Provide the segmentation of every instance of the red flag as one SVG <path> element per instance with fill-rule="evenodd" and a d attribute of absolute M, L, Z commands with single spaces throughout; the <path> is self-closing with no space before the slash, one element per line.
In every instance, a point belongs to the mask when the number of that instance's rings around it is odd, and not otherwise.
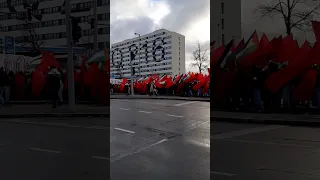
<path fill-rule="evenodd" d="M 313 31 L 315 35 L 316 39 L 316 41 L 320 41 L 320 22 L 316 21 L 312 21 L 312 25 Z"/>
<path fill-rule="evenodd" d="M 275 38 L 271 41 L 271 45 L 272 49 L 270 53 L 270 58 L 272 59 L 276 58 L 279 54 L 283 44 L 282 42 L 282 38 L 281 36 L 277 38 Z"/>
<path fill-rule="evenodd" d="M 199 83 L 198 83 L 193 86 L 193 90 L 196 91 L 204 86 L 209 82 L 210 78 L 209 77 L 211 76 L 207 76 L 203 78 L 202 79 Z"/>
<path fill-rule="evenodd" d="M 301 47 L 302 48 L 310 48 L 311 47 L 309 42 L 308 42 L 306 39 Z"/>
<path fill-rule="evenodd" d="M 170 78 L 166 80 L 166 84 L 165 88 L 169 89 L 170 88 L 174 85 L 174 81 L 173 83 L 172 78 L 171 76 Z"/>
<path fill-rule="evenodd" d="M 204 87 L 202 93 L 205 94 L 208 92 L 210 86 L 209 82 L 207 82 Z"/>
<path fill-rule="evenodd" d="M 299 102 L 307 100 L 309 100 L 312 96 L 315 85 L 316 80 L 317 76 L 317 71 L 314 69 L 312 69 L 308 71 L 301 82 L 293 91 L 293 97 L 295 101 Z"/>
<path fill-rule="evenodd" d="M 292 59 L 293 52 L 297 51 L 297 50 L 299 47 L 297 43 L 297 41 L 293 40 L 293 36 L 292 35 L 288 35 L 288 36 L 284 38 L 282 42 L 283 42 L 282 47 L 281 45 L 281 50 L 276 59 L 277 61 L 282 63 L 287 61 L 291 61 Z"/>
<path fill-rule="evenodd" d="M 311 58 L 308 57 L 309 51 L 303 49 L 299 49 L 299 50 L 295 55 L 295 59 L 291 61 L 293 62 L 288 64 L 288 66 L 284 68 L 279 71 L 272 74 L 268 77 L 265 83 L 265 87 L 266 87 L 275 93 L 276 92 L 283 86 L 295 77 L 299 75 L 304 72 L 311 67 Z M 315 51 L 317 50 L 312 50 Z"/>
<path fill-rule="evenodd" d="M 221 46 L 217 49 L 212 52 L 211 53 L 210 58 L 210 62 L 211 66 L 214 66 L 219 60 L 223 53 L 225 49 L 225 46 L 223 45 Z"/>
<path fill-rule="evenodd" d="M 125 78 L 124 77 L 120 85 L 120 92 L 124 92 L 125 84 L 129 81 Z"/>
<path fill-rule="evenodd" d="M 42 51 L 41 54 L 42 54 L 42 58 L 41 62 L 36 69 L 45 73 L 48 73 L 49 71 L 49 67 L 52 66 L 56 67 L 58 69 L 60 68 L 60 64 L 56 59 L 53 53 L 52 52 Z"/>

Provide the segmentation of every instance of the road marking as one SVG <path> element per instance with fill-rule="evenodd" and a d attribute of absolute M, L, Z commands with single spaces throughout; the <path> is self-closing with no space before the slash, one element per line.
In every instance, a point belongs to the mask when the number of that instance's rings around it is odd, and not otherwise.
<path fill-rule="evenodd" d="M 171 115 L 173 114 L 167 114 L 167 116 L 176 117 L 181 118 L 185 116 Z"/>
<path fill-rule="evenodd" d="M 146 113 L 149 114 L 153 112 L 143 111 L 139 111 L 138 112 L 142 113 Z"/>
<path fill-rule="evenodd" d="M 210 171 L 211 174 L 219 175 L 228 176 L 235 176 L 236 174 L 227 173 L 223 172 L 214 171 Z"/>
<path fill-rule="evenodd" d="M 186 132 L 200 127 L 200 126 L 205 124 L 210 123 L 210 119 L 209 121 L 197 123 L 193 124 L 186 128 L 185 132 L 186 130 Z"/>
<path fill-rule="evenodd" d="M 234 142 L 249 143 L 259 144 L 270 145 L 274 145 L 285 146 L 294 147 L 309 148 L 314 148 L 314 146 L 308 146 L 302 145 L 292 144 L 276 143 L 271 142 L 255 141 L 240 140 L 228 139 L 221 139 L 221 140 Z"/>
<path fill-rule="evenodd" d="M 126 111 L 131 109 L 121 108 L 119 109 L 123 110 L 127 110 Z"/>
<path fill-rule="evenodd" d="M 105 160 L 109 160 L 111 159 L 107 157 L 93 156 L 91 157 L 95 159 Z"/>
<path fill-rule="evenodd" d="M 135 132 L 128 130 L 120 128 L 115 128 L 113 129 L 125 132 L 132 134 L 136 133 Z"/>
<path fill-rule="evenodd" d="M 243 129 L 236 131 L 229 132 L 216 135 L 211 136 L 212 139 L 225 139 L 239 136 L 251 134 L 256 133 L 267 131 L 278 129 L 286 126 L 274 125 L 269 125 L 271 126 L 251 128 Z"/>
<path fill-rule="evenodd" d="M 111 162 L 115 162 L 120 160 L 128 156 L 136 154 L 148 149 L 152 147 L 162 143 L 168 141 L 168 139 L 163 139 L 159 141 L 150 145 L 140 149 L 136 151 L 130 152 L 122 155 L 112 160 L 111 161 Z"/>
<path fill-rule="evenodd" d="M 37 124 L 47 125 L 51 125 L 58 126 L 67 125 L 67 123 L 52 123 L 48 122 L 50 123 L 39 123 Z"/>
<path fill-rule="evenodd" d="M 54 153 L 62 153 L 60 151 L 50 150 L 46 149 L 34 148 L 29 148 L 32 150 L 45 152 Z"/>
<path fill-rule="evenodd" d="M 176 104 L 173 106 L 181 106 L 190 104 L 197 103 L 197 101 L 192 101 L 188 102 Z"/>
<path fill-rule="evenodd" d="M 19 123 L 26 122 L 26 120 L 11 120 L 8 122 L 18 122 Z"/>

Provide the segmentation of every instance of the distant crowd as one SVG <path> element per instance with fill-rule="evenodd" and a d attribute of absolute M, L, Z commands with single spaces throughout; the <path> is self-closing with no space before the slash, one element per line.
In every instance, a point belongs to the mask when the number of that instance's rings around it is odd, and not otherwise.
<path fill-rule="evenodd" d="M 135 88 L 134 91 L 135 94 L 146 95 L 150 95 L 150 96 L 154 95 L 171 96 L 194 97 L 210 97 L 210 88 L 207 92 L 203 93 L 203 87 L 200 88 L 196 90 L 194 90 L 194 86 L 200 82 L 197 81 L 192 81 L 194 82 L 186 83 L 181 83 L 183 84 L 181 89 L 178 89 L 179 84 L 174 84 L 172 87 L 168 88 L 162 87 L 158 88 L 156 87 L 154 82 L 153 82 L 146 84 L 145 90 L 142 91 Z M 121 91 L 120 88 L 121 84 L 114 84 L 110 83 L 110 93 L 113 94 L 120 93 L 124 94 L 129 95 L 131 94 L 131 90 L 130 86 L 132 86 L 127 82 L 124 87 L 124 91 Z"/>

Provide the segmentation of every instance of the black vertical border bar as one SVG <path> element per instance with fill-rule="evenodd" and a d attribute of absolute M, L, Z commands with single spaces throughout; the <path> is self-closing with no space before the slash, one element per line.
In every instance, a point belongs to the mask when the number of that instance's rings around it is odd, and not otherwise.
<path fill-rule="evenodd" d="M 213 152 L 214 147 L 214 143 L 212 141 L 211 137 L 213 134 L 213 130 L 212 130 L 214 122 L 213 123 L 212 112 L 212 105 L 213 107 L 212 98 L 212 89 L 213 83 L 212 85 L 213 80 L 212 78 L 213 68 L 213 64 L 211 64 L 211 58 L 212 54 L 211 47 L 213 46 L 216 39 L 214 38 L 215 34 L 215 31 L 213 31 L 215 26 L 215 14 L 214 10 L 217 3 L 216 0 L 212 0 L 214 1 L 210 1 L 210 50 L 209 48 L 210 56 L 210 78 L 210 180 L 214 179 L 213 178 L 213 176 L 211 172 L 214 170 L 212 169 L 214 161 L 213 156 L 214 150 Z"/>
<path fill-rule="evenodd" d="M 110 50 L 111 44 L 111 39 L 110 34 L 111 30 L 110 26 L 111 26 L 110 20 L 111 16 L 110 9 L 112 1 L 113 0 L 107 0 L 107 5 L 104 12 L 108 14 L 107 18 L 106 19 L 106 24 L 108 25 L 104 25 L 107 29 L 107 38 L 108 38 L 105 43 L 105 47 L 106 51 L 108 57 L 106 63 L 111 63 L 110 54 L 111 48 Z M 105 142 L 109 144 L 108 153 L 110 156 L 110 150 L 111 144 L 110 146 L 111 138 L 110 140 L 111 135 L 110 132 L 111 116 L 111 112 L 110 89 L 110 70 L 110 66 L 109 64 L 109 69 L 107 69 L 108 74 L 107 78 L 108 76 L 109 81 L 104 83 L 108 83 L 109 90 L 108 95 L 108 103 L 109 117 L 106 119 L 108 124 L 109 130 L 108 136 Z M 108 166 L 109 164 L 108 171 L 108 177 L 104 178 L 107 179 L 111 179 L 111 175 L 110 171 L 111 167 L 111 162 L 109 157 L 109 161 Z M 98 1 L 100 0 L 96 0 Z"/>

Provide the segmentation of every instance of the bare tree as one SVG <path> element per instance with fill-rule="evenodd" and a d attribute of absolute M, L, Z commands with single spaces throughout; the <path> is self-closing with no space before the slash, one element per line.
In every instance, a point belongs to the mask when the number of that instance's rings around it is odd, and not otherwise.
<path fill-rule="evenodd" d="M 22 35 L 27 38 L 25 38 L 22 40 L 21 45 L 23 47 L 31 47 L 31 51 L 37 53 L 41 52 L 40 51 L 40 48 L 43 43 L 40 39 L 37 32 L 36 31 L 34 25 L 34 23 L 31 23 L 26 20 L 25 19 L 24 25 L 23 23 L 24 29 L 22 31 Z"/>
<path fill-rule="evenodd" d="M 297 29 L 303 31 L 308 30 L 311 26 L 311 22 L 315 17 L 319 15 L 320 5 L 319 0 L 274 0 L 264 5 L 260 5 L 252 12 L 257 15 L 258 15 L 260 19 L 267 17 L 274 18 L 278 15 L 283 21 L 285 25 L 287 35 L 292 35 L 292 29 Z"/>
<path fill-rule="evenodd" d="M 199 43 L 201 42 L 197 42 L 197 45 L 193 53 L 193 62 L 189 65 L 192 67 L 197 67 L 199 71 L 199 73 L 203 72 L 205 69 L 209 67 L 209 66 L 208 49 L 206 49 Z"/>

